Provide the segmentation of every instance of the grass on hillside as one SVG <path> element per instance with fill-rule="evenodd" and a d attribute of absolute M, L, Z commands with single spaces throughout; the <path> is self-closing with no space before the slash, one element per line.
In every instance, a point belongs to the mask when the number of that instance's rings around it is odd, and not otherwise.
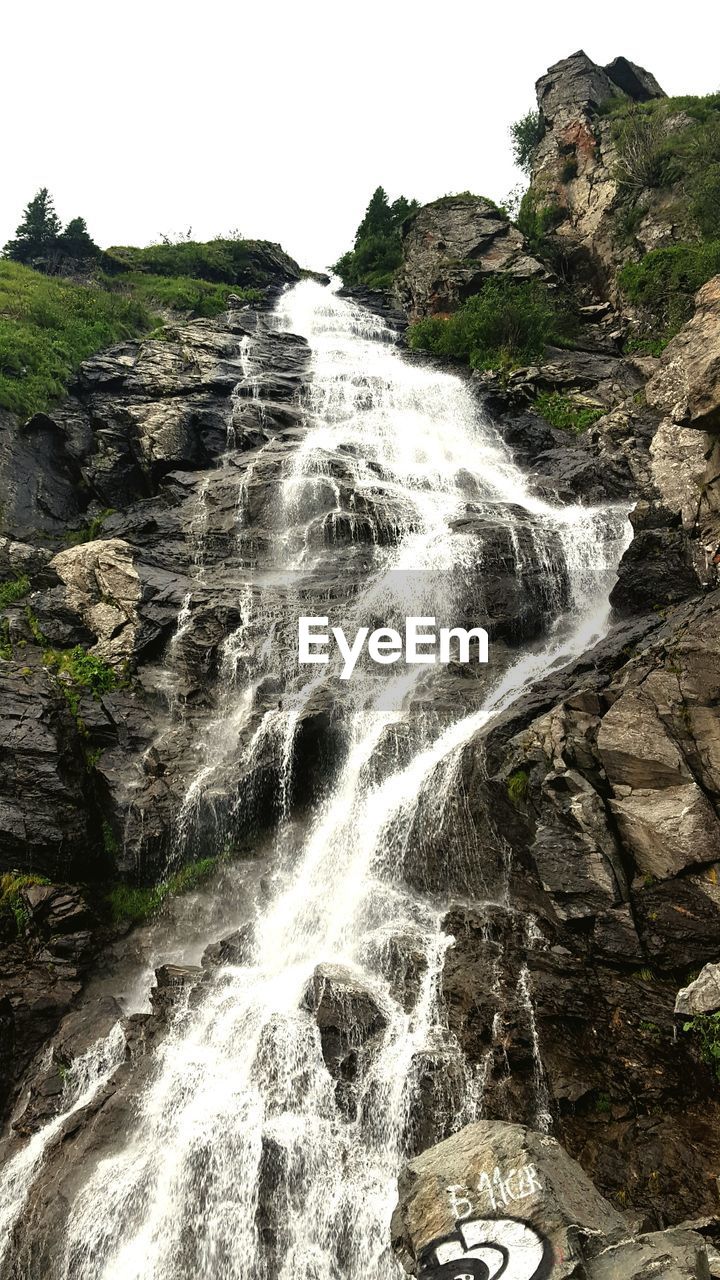
<path fill-rule="evenodd" d="M 112 274 L 132 272 L 140 272 L 167 277 L 189 277 L 194 279 L 246 287 L 260 287 L 271 282 L 274 277 L 268 260 L 270 255 L 297 269 L 297 265 L 278 247 L 265 242 L 241 239 L 218 238 L 207 242 L 184 240 L 174 243 L 160 243 L 145 247 L 119 246 L 110 247 L 102 257 L 106 270 Z"/>
<path fill-rule="evenodd" d="M 230 284 L 215 283 L 200 279 L 182 276 L 177 277 L 156 275 L 139 271 L 134 271 L 118 276 L 103 275 L 102 282 L 107 289 L 122 296 L 131 297 L 149 306 L 155 306 L 190 313 L 195 317 L 214 317 L 227 309 L 227 299 L 232 293 L 244 302 L 256 302 L 262 300 L 263 292 L 255 288 L 243 288 Z"/>
<path fill-rule="evenodd" d="M 0 407 L 26 417 L 43 410 L 64 393 L 80 364 L 91 355 L 124 339 L 142 334 L 154 328 L 155 320 L 145 303 L 137 298 L 107 291 L 99 285 L 80 285 L 44 275 L 14 262 L 0 260 Z"/>
<path fill-rule="evenodd" d="M 81 284 L 46 275 L 14 262 L 0 259 L 0 407 L 25 418 L 45 410 L 66 391 L 82 362 L 92 355 L 123 340 L 147 334 L 159 325 L 158 308 L 204 317 L 216 316 L 227 308 L 228 295 L 234 293 L 245 302 L 258 301 L 263 295 L 258 289 L 180 276 L 159 276 L 141 271 L 130 271 L 118 276 L 102 275 L 95 283 Z"/>

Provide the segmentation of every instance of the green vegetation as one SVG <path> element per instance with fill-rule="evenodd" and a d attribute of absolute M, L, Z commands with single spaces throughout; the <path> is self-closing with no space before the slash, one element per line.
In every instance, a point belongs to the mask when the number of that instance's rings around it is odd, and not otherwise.
<path fill-rule="evenodd" d="M 114 513 L 115 508 L 106 508 L 97 515 L 93 517 L 87 525 L 80 529 L 68 532 L 64 536 L 64 541 L 70 546 L 80 545 L 95 540 L 100 536 L 105 520 Z"/>
<path fill-rule="evenodd" d="M 333 266 L 333 271 L 340 276 L 345 286 L 362 285 L 378 289 L 389 288 L 392 284 L 393 277 L 402 260 L 402 246 L 401 227 L 404 220 L 418 208 L 418 202 L 401 196 L 390 205 L 384 188 L 378 187 L 372 197 L 355 236 L 353 249 L 344 254 Z"/>
<path fill-rule="evenodd" d="M 87 690 L 96 701 L 106 692 L 112 691 L 117 685 L 117 677 L 113 669 L 101 659 L 86 650 L 79 645 L 69 650 L 45 649 L 43 657 L 47 666 L 59 676 L 66 677 L 58 682 L 73 714 L 77 719 L 79 705 L 80 691 Z M 82 732 L 87 732 L 80 721 L 79 726 Z"/>
<path fill-rule="evenodd" d="M 217 238 L 208 242 L 199 242 L 186 239 L 174 243 L 169 240 L 143 248 L 128 246 L 117 246 L 109 248 L 103 258 L 104 269 L 111 274 L 141 273 L 163 277 L 182 278 L 240 286 L 259 287 L 270 282 L 271 276 L 264 260 L 268 247 L 267 242 L 234 238 Z M 282 252 L 274 246 L 278 256 Z"/>
<path fill-rule="evenodd" d="M 536 110 L 531 110 L 510 126 L 514 159 L 516 164 L 526 173 L 530 173 L 534 152 L 544 134 L 544 127 L 540 113 Z"/>
<path fill-rule="evenodd" d="M 644 214 L 640 199 L 647 190 L 672 190 L 674 223 L 684 229 L 685 240 L 665 248 L 650 251 L 640 262 L 627 264 L 619 274 L 619 284 L 627 300 L 645 313 L 644 331 L 636 337 L 634 349 L 657 355 L 693 313 L 693 297 L 702 284 L 720 271 L 720 93 L 701 97 L 684 97 L 654 100 L 643 104 L 629 104 L 621 99 L 609 105 L 613 135 L 618 155 L 616 173 L 622 199 L 617 213 L 619 242 L 631 245 Z"/>
<path fill-rule="evenodd" d="M 103 348 L 151 329 L 155 322 L 142 301 L 112 293 L 96 285 L 78 285 L 47 276 L 15 262 L 0 261 L 0 407 L 25 417 L 47 409 L 51 402 L 63 394 L 82 361 Z"/>
<path fill-rule="evenodd" d="M 101 251 L 90 236 L 84 218 L 74 217 L 64 229 L 55 211 L 53 200 L 47 188 L 41 188 L 27 205 L 21 221 L 16 230 L 16 238 L 5 245 L 3 252 L 7 258 L 27 265 L 40 266 L 45 270 L 53 272 L 63 269 L 70 261 L 75 264 L 92 262 L 100 257 Z"/>
<path fill-rule="evenodd" d="M 226 309 L 229 293 L 236 293 L 245 303 L 260 300 L 259 288 L 272 278 L 271 262 L 284 256 L 278 248 L 265 242 L 228 238 L 201 243 L 188 240 L 161 243 L 147 248 L 119 247 L 103 253 L 90 237 L 83 218 L 73 218 L 63 230 L 47 188 L 42 188 L 28 205 L 13 240 L 4 245 L 4 261 L 0 261 L 0 407 L 25 417 L 48 409 L 52 402 L 63 395 L 81 363 L 95 353 L 122 340 L 146 334 L 158 325 L 157 308 L 211 318 Z M 71 281 L 60 277 L 79 268 L 92 271 L 92 281 Z"/>
<path fill-rule="evenodd" d="M 23 575 L 13 579 L 0 583 L 0 611 L 4 610 L 10 605 L 23 598 L 30 591 L 30 582 L 27 576 Z"/>
<path fill-rule="evenodd" d="M 602 407 L 580 403 L 569 395 L 558 392 L 540 392 L 535 401 L 535 407 L 550 425 L 558 429 L 567 430 L 579 435 L 605 414 L 606 410 Z"/>
<path fill-rule="evenodd" d="M 595 1111 L 600 1114 L 606 1114 L 610 1112 L 611 1108 L 611 1101 L 609 1095 L 600 1092 L 596 1097 L 595 1102 Z"/>
<path fill-rule="evenodd" d="M 661 331 L 654 334 L 654 340 L 665 344 L 692 315 L 694 295 L 703 284 L 720 271 L 720 239 L 702 243 L 682 243 L 651 251 L 638 263 L 627 263 L 619 273 L 619 284 L 628 301 L 651 314 L 655 324 Z"/>
<path fill-rule="evenodd" d="M 433 316 L 421 320 L 408 330 L 408 341 L 411 349 L 428 351 L 438 355 L 465 360 L 474 368 L 510 369 L 539 359 L 548 343 L 560 340 L 571 331 L 570 317 L 556 304 L 543 286 L 534 282 L 517 282 L 508 277 L 488 280 L 479 294 L 471 298 L 455 313 L 448 317 Z"/>
<path fill-rule="evenodd" d="M 84 689 L 89 691 L 96 700 L 104 693 L 116 688 L 119 681 L 114 670 L 100 658 L 78 645 L 70 649 L 54 649 L 49 646 L 36 617 L 28 605 L 25 611 L 28 626 L 35 641 L 43 650 L 43 660 L 50 671 L 65 678 L 58 681 L 60 688 L 74 714 L 77 718 L 80 691 Z"/>
<path fill-rule="evenodd" d="M 0 875 L 0 928 L 4 924 L 11 923 L 14 934 L 21 935 L 25 930 L 29 921 L 28 913 L 22 899 L 22 889 L 32 885 L 42 885 L 50 883 L 46 878 L 32 874 L 24 874 L 14 871 Z"/>
<path fill-rule="evenodd" d="M 189 864 L 168 879 L 148 888 L 137 888 L 122 884 L 114 887 L 108 895 L 107 901 L 113 923 L 129 922 L 135 924 L 143 922 L 157 913 L 167 898 L 192 890 L 208 879 L 215 870 L 220 860 L 218 857 L 208 857 Z"/>
<path fill-rule="evenodd" d="M 216 283 L 186 276 L 163 276 L 137 271 L 131 271 L 120 276 L 104 275 L 100 278 L 105 287 L 123 296 L 129 296 L 150 307 L 161 307 L 178 311 L 186 311 L 197 317 L 213 317 L 227 310 L 229 295 L 233 294 L 246 303 L 261 301 L 263 294 L 258 288 L 243 288 L 237 285 Z"/>
<path fill-rule="evenodd" d="M 629 104 L 621 99 L 612 105 L 612 131 L 618 154 L 616 176 L 627 197 L 633 198 L 647 188 L 661 189 L 679 183 L 683 186 L 681 200 L 686 206 L 688 219 L 705 239 L 720 238 L 720 93 L 703 97 L 683 97 L 653 100 L 642 104 Z"/>
<path fill-rule="evenodd" d="M 718 1081 L 720 1082 L 720 1012 L 710 1014 L 699 1014 L 683 1024 L 683 1031 L 692 1033 L 698 1037 L 702 1059 L 711 1067 Z"/>
<path fill-rule="evenodd" d="M 508 797 L 515 804 L 523 802 L 529 790 L 529 775 L 526 769 L 521 768 L 513 772 L 508 779 L 506 784 Z"/>

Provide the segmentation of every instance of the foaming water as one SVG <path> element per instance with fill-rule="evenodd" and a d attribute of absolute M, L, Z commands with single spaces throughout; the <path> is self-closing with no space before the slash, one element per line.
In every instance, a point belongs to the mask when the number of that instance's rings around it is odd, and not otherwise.
<path fill-rule="evenodd" d="M 443 898 L 406 886 L 404 875 L 420 803 L 424 822 L 439 828 L 465 745 L 534 681 L 586 650 L 608 625 L 607 595 L 628 536 L 625 510 L 553 506 L 538 500 L 461 379 L 402 358 L 383 323 L 313 282 L 303 282 L 282 297 L 275 324 L 308 338 L 313 364 L 304 405 L 306 431 L 285 460 L 262 589 L 252 580 L 242 604 L 243 622 L 222 651 L 222 704 L 201 745 L 201 763 L 189 786 L 180 822 L 182 839 L 199 819 L 204 800 L 231 787 L 238 742 L 250 760 L 261 751 L 274 759 L 281 791 L 276 870 L 269 901 L 257 920 L 245 964 L 221 968 L 198 1007 L 179 1009 L 123 1145 L 96 1165 L 72 1204 L 64 1256 L 55 1275 L 68 1280 L 335 1280 L 385 1280 L 397 1270 L 389 1251 L 389 1227 L 399 1167 L 406 1152 L 480 1114 L 483 1072 L 469 1069 L 447 1025 L 441 998 L 442 961 L 453 940 L 442 930 Z M 505 530 L 517 574 L 541 578 L 545 633 L 494 675 L 492 669 L 469 711 L 435 712 L 431 693 L 443 670 L 418 666 L 378 673 L 362 665 L 345 685 L 334 668 L 300 670 L 288 659 L 298 612 L 330 612 L 338 606 L 347 629 L 372 619 L 396 626 L 406 615 L 431 613 L 451 621 L 467 598 L 482 602 L 483 529 Z M 298 841 L 287 838 L 295 735 L 306 708 L 325 693 L 340 707 L 345 752 L 335 780 Z M 304 1003 L 317 966 L 341 966 L 346 988 L 370 1000 L 380 1027 L 369 1044 L 354 1044 L 352 1078 L 336 1080 L 325 1063 L 318 1025 Z M 271 707 L 260 696 L 270 671 L 282 681 L 282 697 Z M 547 1101 L 538 1051 L 536 1118 L 546 1125 Z M 534 1035 L 531 993 L 524 972 L 518 990 Z M 503 901 L 507 885 L 500 881 L 490 895 Z M 424 1101 L 431 1078 L 432 1115 Z M 468 861 L 482 856 L 469 842 Z"/>

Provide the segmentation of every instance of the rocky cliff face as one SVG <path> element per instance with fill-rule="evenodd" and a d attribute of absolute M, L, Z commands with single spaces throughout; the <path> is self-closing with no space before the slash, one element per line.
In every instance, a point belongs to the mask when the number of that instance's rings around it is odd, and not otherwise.
<path fill-rule="evenodd" d="M 528 470 L 538 496 L 580 503 L 634 501 L 633 536 L 614 588 L 609 636 L 575 663 L 543 680 L 465 746 L 439 829 L 407 841 L 407 879 L 420 890 L 457 890 L 444 931 L 452 938 L 439 976 L 450 1032 L 483 1093 L 485 1121 L 455 1134 L 452 1071 L 428 1062 L 393 1229 L 397 1256 L 418 1277 L 585 1275 L 589 1280 L 662 1275 L 707 1280 L 709 1242 L 717 1233 L 720 1097 L 711 1055 L 681 1026 L 686 1018 L 720 1008 L 715 967 L 720 952 L 720 277 L 698 294 L 696 313 L 659 360 L 623 355 L 610 298 L 616 266 L 627 255 L 616 236 L 617 181 L 607 102 L 642 102 L 663 94 L 652 76 L 622 58 L 602 69 L 579 53 L 553 67 L 537 84 L 544 129 L 533 173 L 533 191 L 563 211 L 554 232 L 580 291 L 589 289 L 575 350 L 551 348 L 539 364 L 501 377 L 466 374 L 480 403 Z M 249 843 L 257 852 L 278 811 L 278 783 L 267 758 L 247 750 L 254 723 L 228 749 L 229 795 L 208 795 L 188 820 L 183 808 L 198 763 L 197 741 L 221 710 L 231 664 L 243 658 L 226 647 L 243 616 L 242 591 L 277 522 L 277 490 L 284 455 L 300 438 L 309 349 L 302 339 L 273 328 L 262 307 L 233 310 L 216 321 L 177 323 L 166 340 L 127 343 L 85 363 L 70 397 L 51 414 L 0 422 L 0 580 L 27 579 L 27 594 L 2 612 L 0 683 L 0 871 L 51 883 L 18 883 L 0 940 L 6 971 L 0 984 L 2 1103 L 25 1088 L 10 1146 L 54 1116 L 58 1107 L 58 1069 L 78 1060 L 119 1008 L 105 995 L 75 1011 L 90 974 L 96 975 L 119 933 L 102 911 L 108 880 L 149 884 L 170 867 L 204 854 L 204 836 L 238 854 Z M 115 1075 L 106 1082 L 81 1120 L 53 1135 L 19 1248 L 22 1263 L 40 1272 L 65 1222 L 57 1186 L 75 1186 L 80 1167 L 112 1144 L 152 1069 L 174 1002 L 199 999 L 220 962 L 243 965 L 253 944 L 250 924 L 205 951 L 200 967 L 158 966 L 152 1012 L 126 1021 Z M 554 284 L 548 267 L 529 254 L 521 234 L 487 201 L 454 197 L 426 206 L 408 224 L 398 289 L 408 319 L 454 310 L 496 273 Z M 383 1008 L 340 966 L 318 968 L 302 1000 L 317 1022 L 324 1062 L 352 1114 L 352 1079 L 386 1026 Z M 502 644 L 532 640 L 543 628 L 542 599 L 510 573 L 507 526 L 483 527 L 489 627 Z M 311 700 L 293 744 L 299 815 L 334 768 L 333 709 Z M 588 432 L 569 438 L 536 412 L 540 392 L 572 395 L 602 414 Z M 368 536 L 368 517 L 341 466 L 329 477 L 340 499 L 332 536 L 358 548 Z M 638 240 L 646 247 L 673 239 L 671 212 L 651 193 L 645 203 Z M 399 986 L 416 994 L 422 977 L 412 953 L 393 941 Z M 508 894 L 496 900 L 476 873 L 503 868 Z M 96 663 L 89 683 L 79 678 L 71 654 L 88 654 Z M 270 1191 L 260 1209 L 268 1239 L 276 1229 Z M 275 706 L 282 692 L 268 680 L 262 706 Z"/>
<path fill-rule="evenodd" d="M 536 90 L 542 137 L 534 153 L 530 191 L 536 205 L 552 211 L 554 241 L 574 274 L 587 280 L 601 295 L 617 301 L 616 272 L 625 261 L 641 256 L 645 252 L 687 238 L 688 231 L 677 189 L 658 190 L 647 186 L 636 192 L 631 233 L 623 221 L 622 188 L 624 173 L 614 134 L 611 110 L 619 104 L 640 104 L 666 96 L 653 75 L 620 56 L 604 68 L 594 63 L 582 50 L 552 66 L 537 82 Z M 681 117 L 666 122 L 665 128 L 681 127 L 684 121 Z"/>
<path fill-rule="evenodd" d="M 410 321 L 429 315 L 453 311 L 464 301 L 481 290 L 484 282 L 497 273 L 507 274 L 517 280 L 547 279 L 547 269 L 528 254 L 522 235 L 492 202 L 471 196 L 460 195 L 441 199 L 423 207 L 409 219 L 404 228 L 403 263 L 396 284 L 397 296 Z"/>

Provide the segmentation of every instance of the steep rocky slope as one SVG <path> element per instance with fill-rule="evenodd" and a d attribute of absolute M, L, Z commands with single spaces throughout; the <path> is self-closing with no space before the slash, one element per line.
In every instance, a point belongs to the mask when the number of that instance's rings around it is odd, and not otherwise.
<path fill-rule="evenodd" d="M 618 240 L 614 144 L 604 105 L 619 98 L 640 103 L 663 95 L 653 76 L 621 58 L 601 69 L 580 53 L 551 69 L 537 84 L 543 129 L 531 186 L 563 211 L 553 230 L 581 304 L 575 348 L 550 348 L 539 363 L 506 375 L 461 371 L 544 497 L 567 501 L 633 503 L 633 538 L 620 567 L 610 634 L 578 662 L 547 677 L 465 746 L 440 828 L 419 824 L 408 844 L 406 876 L 415 887 L 453 894 L 442 982 L 450 1029 L 484 1090 L 485 1122 L 456 1136 L 452 1069 L 428 1060 L 393 1236 L 402 1262 L 420 1276 L 449 1275 L 431 1250 L 452 1236 L 457 1262 L 472 1245 L 458 1226 L 469 1210 L 498 1211 L 498 1188 L 531 1166 L 553 1196 L 503 1192 L 503 1207 L 536 1233 L 537 1277 L 550 1274 L 549 1240 L 559 1276 L 708 1276 L 704 1239 L 716 1236 L 720 1097 L 711 1055 L 675 1014 L 676 997 L 720 951 L 720 632 L 718 455 L 720 428 L 720 277 L 699 293 L 695 315 L 657 359 L 627 353 L 615 273 L 629 252 Z M 221 708 L 230 663 L 242 660 L 226 643 L 241 621 L 248 571 L 277 528 L 277 484 L 283 459 L 302 437 L 308 349 L 302 338 L 275 330 L 262 306 L 172 326 L 166 340 L 127 343 L 85 363 L 71 395 L 50 415 L 0 421 L 0 469 L 3 491 L 0 579 L 25 585 L 3 611 L 0 670 L 0 869 L 9 876 L 1 928 L 5 970 L 0 989 L 2 1102 L 21 1100 L 10 1147 L 56 1113 L 60 1075 L 118 1015 L 114 1001 L 81 995 L 125 930 L 107 911 L 108 884 L 147 885 L 218 847 L 231 856 L 260 847 L 281 803 L 271 763 L 239 734 L 229 754 L 230 793 L 205 795 L 190 813 L 184 805 L 198 769 L 198 742 Z M 409 319 L 453 311 L 497 274 L 558 288 L 555 268 L 487 201 L 455 196 L 424 207 L 407 224 L 396 299 Z M 242 963 L 248 940 L 241 929 L 205 954 L 202 968 L 159 968 L 151 1013 L 129 1019 L 120 1069 L 95 1097 L 85 1116 L 54 1137 L 27 1219 L 43 1228 L 19 1245 L 22 1262 L 41 1269 L 65 1221 L 55 1194 L 124 1122 L 178 999 L 197 998 L 218 960 Z M 318 974 L 306 1001 L 319 1023 L 327 1069 L 347 1089 L 358 1053 L 385 1025 L 369 995 L 338 972 Z M 490 627 L 503 644 L 533 639 L 542 627 L 541 609 L 526 583 L 508 582 L 507 529 L 486 530 Z M 311 703 L 295 741 L 294 794 L 281 800 L 300 816 L 332 770 L 338 741 L 330 707 Z M 591 401 L 601 416 L 578 438 L 551 427 L 537 410 L 543 390 Z M 331 477 L 340 501 L 333 537 L 361 547 L 368 519 L 341 469 Z M 675 237 L 670 204 L 650 191 L 635 239 L 646 249 Z M 715 985 L 705 976 L 701 1014 L 720 1009 Z M 401 983 L 418 983 L 412 960 L 400 950 Z M 494 1202 L 467 1195 L 488 1174 Z M 275 1229 L 271 1194 L 261 1205 L 268 1239 Z M 261 694 L 270 707 L 282 694 L 270 681 Z M 578 1166 L 539 1128 L 552 1130 Z M 245 515 L 238 532 L 238 473 Z"/>

